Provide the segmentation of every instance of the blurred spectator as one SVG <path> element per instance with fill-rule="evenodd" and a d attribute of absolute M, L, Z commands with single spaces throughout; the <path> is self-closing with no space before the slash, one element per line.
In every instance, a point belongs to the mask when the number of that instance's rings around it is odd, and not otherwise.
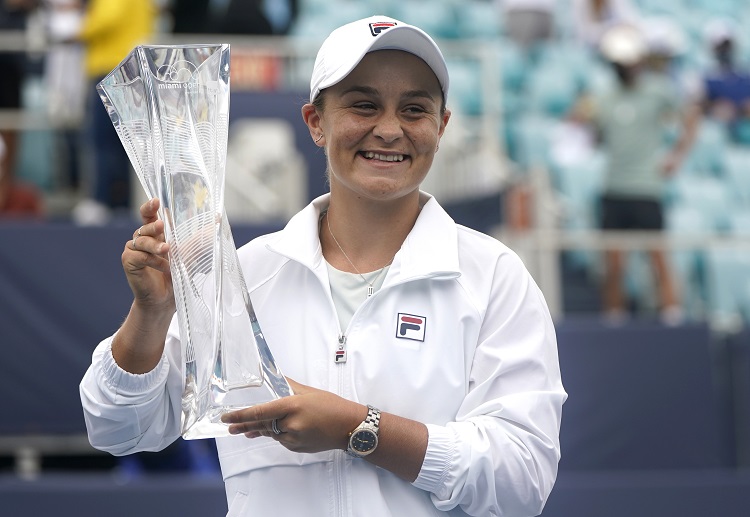
<path fill-rule="evenodd" d="M 573 0 L 572 4 L 573 10 L 573 31 L 577 40 L 584 45 L 593 50 L 598 50 L 599 43 L 602 36 L 609 28 L 615 25 L 624 23 L 633 24 L 637 23 L 640 13 L 631 0 Z"/>
<path fill-rule="evenodd" d="M 87 3 L 81 31 L 77 38 L 85 44 L 86 54 L 85 62 L 90 94 L 88 113 L 88 145 L 87 152 L 93 155 L 91 198 L 81 202 L 73 210 L 73 220 L 82 225 L 105 224 L 115 211 L 129 211 L 131 198 L 131 182 L 130 163 L 109 117 L 95 89 L 95 85 L 121 62 L 136 45 L 142 43 L 154 33 L 157 19 L 157 11 L 151 0 L 91 0 Z"/>
<path fill-rule="evenodd" d="M 264 0 L 228 0 L 225 7 L 217 13 L 217 32 L 227 34 L 268 35 L 273 34 L 273 28 L 264 10 Z"/>
<path fill-rule="evenodd" d="M 639 26 L 644 36 L 647 47 L 647 55 L 644 60 L 643 67 L 645 73 L 657 74 L 668 80 L 671 84 L 672 90 L 679 98 L 686 116 L 694 118 L 687 124 L 691 127 L 697 127 L 701 117 L 701 105 L 704 93 L 701 75 L 691 68 L 683 66 L 682 58 L 687 51 L 687 42 L 685 34 L 681 26 L 670 17 L 664 16 L 642 18 Z"/>
<path fill-rule="evenodd" d="M 664 229 L 664 218 L 662 202 L 665 179 L 674 174 L 689 151 L 696 134 L 696 118 L 689 107 L 682 106 L 670 83 L 665 77 L 654 74 L 643 74 L 643 64 L 648 51 L 646 41 L 641 32 L 632 26 L 622 25 L 611 28 L 603 35 L 600 48 L 602 55 L 613 67 L 617 80 L 612 90 L 604 93 L 593 102 L 593 118 L 609 160 L 601 205 L 601 225 L 604 230 L 628 230 L 659 231 Z M 624 253 L 620 250 L 607 250 L 605 254 L 605 266 L 603 288 L 604 305 L 607 318 L 617 323 L 628 315 L 623 290 L 624 268 Z M 677 324 L 683 319 L 676 287 L 664 252 L 660 250 L 649 251 L 654 272 L 662 317 L 664 323 Z M 671 119 L 683 114 L 681 133 L 670 151 L 664 149 L 665 134 Z"/>
<path fill-rule="evenodd" d="M 548 41 L 554 36 L 555 26 L 555 0 L 497 0 L 502 11 L 503 28 L 506 35 L 524 49 L 530 49 L 538 43 Z"/>
<path fill-rule="evenodd" d="M 263 0 L 263 6 L 264 12 L 272 27 L 273 33 L 279 35 L 287 35 L 292 25 L 296 20 L 299 12 L 299 0 Z"/>
<path fill-rule="evenodd" d="M 45 31 L 48 47 L 45 59 L 44 76 L 46 95 L 47 115 L 56 129 L 61 155 L 61 186 L 76 191 L 79 187 L 80 154 L 79 149 L 80 133 L 79 129 L 85 115 L 86 91 L 87 87 L 84 66 L 84 50 L 81 44 L 73 40 L 80 31 L 83 17 L 83 3 L 79 0 L 43 0 L 42 5 L 45 22 Z"/>
<path fill-rule="evenodd" d="M 0 165 L 0 218 L 41 218 L 44 213 L 41 195 L 35 187 L 18 181 L 15 176 L 5 169 L 3 165 Z M 0 136 L 0 164 L 5 163 L 4 159 L 7 153 L 7 149 L 2 138 Z"/>
<path fill-rule="evenodd" d="M 180 34 L 196 34 L 210 32 L 211 28 L 207 22 L 210 16 L 210 12 L 209 5 L 212 0 L 171 0 L 170 11 L 172 19 L 172 32 Z"/>
<path fill-rule="evenodd" d="M 715 67 L 706 74 L 704 107 L 707 115 L 726 124 L 733 139 L 739 143 L 750 144 L 750 72 L 737 66 L 735 59 L 737 40 L 736 28 L 730 20 L 717 19 L 710 22 L 706 28 L 706 38 L 716 62 Z"/>
<path fill-rule="evenodd" d="M 26 60 L 25 52 L 14 51 L 10 52 L 3 50 L 0 54 L 0 97 L 0 109 L 20 110 L 22 106 L 22 89 L 25 76 Z M 37 5 L 36 0 L 0 0 L 0 31 L 26 31 L 27 16 Z M 15 127 L 0 127 L 0 136 L 4 141 L 4 157 L 0 165 L 7 176 L 14 176 L 17 161 L 18 145 L 18 134 Z"/>

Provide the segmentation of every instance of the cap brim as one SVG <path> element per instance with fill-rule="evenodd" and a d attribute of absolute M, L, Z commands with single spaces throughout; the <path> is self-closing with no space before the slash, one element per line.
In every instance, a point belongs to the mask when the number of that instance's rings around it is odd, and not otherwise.
<path fill-rule="evenodd" d="M 431 69 L 435 74 L 440 84 L 443 94 L 447 98 L 449 82 L 448 70 L 441 51 L 431 38 L 415 27 L 406 24 L 393 26 L 378 37 L 373 39 L 371 44 L 363 48 L 351 50 L 359 52 L 342 61 L 342 65 L 337 69 L 331 72 L 311 92 L 310 99 L 311 103 L 323 89 L 330 87 L 340 82 L 352 72 L 361 61 L 367 53 L 378 50 L 399 50 L 411 53 L 422 59 Z"/>

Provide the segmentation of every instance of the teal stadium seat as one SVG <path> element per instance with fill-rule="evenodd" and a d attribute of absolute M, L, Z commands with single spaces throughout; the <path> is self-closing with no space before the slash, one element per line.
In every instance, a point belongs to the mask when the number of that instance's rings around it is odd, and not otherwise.
<path fill-rule="evenodd" d="M 599 206 L 605 173 L 606 161 L 606 156 L 604 152 L 598 151 L 590 158 L 575 164 L 553 167 L 553 182 L 559 194 L 563 212 L 562 226 L 569 231 L 589 231 L 599 229 Z M 578 268 L 592 272 L 597 263 L 599 252 L 587 250 L 571 250 L 566 253 L 570 264 Z"/>
<path fill-rule="evenodd" d="M 418 26 L 437 40 L 444 39 L 455 39 L 461 36 L 456 18 L 455 3 L 449 0 L 402 0 L 392 6 L 393 17 L 408 23 Z"/>
<path fill-rule="evenodd" d="M 470 39 L 478 38 L 485 39 L 497 39 L 501 34 L 500 14 L 499 10 L 494 2 L 473 0 L 462 2 L 456 9 L 456 20 L 460 37 Z"/>
<path fill-rule="evenodd" d="M 736 205 L 745 209 L 750 209 L 750 147 L 740 146 L 728 146 L 724 152 L 724 160 L 725 170 L 724 177 Z"/>
<path fill-rule="evenodd" d="M 458 108 L 463 115 L 476 116 L 481 114 L 483 109 L 482 98 L 481 68 L 478 62 L 469 60 L 455 59 L 446 59 L 451 82 L 450 87 L 448 103 L 452 110 Z"/>
<path fill-rule="evenodd" d="M 560 123 L 557 118 L 543 114 L 530 112 L 520 116 L 514 125 L 514 139 L 516 146 L 516 160 L 525 169 L 537 166 L 542 166 L 549 169 L 551 164 L 550 147 L 553 133 Z"/>
<path fill-rule="evenodd" d="M 671 252 L 669 257 L 673 274 L 679 288 L 683 308 L 687 316 L 699 319 L 703 317 L 706 310 L 706 290 L 704 276 L 706 264 L 705 252 L 700 249 L 691 249 L 679 248 Z M 711 235 L 713 230 L 701 211 L 691 206 L 684 204 L 680 204 L 667 209 L 665 215 L 665 225 L 668 235 L 677 237 L 686 236 L 691 238 Z"/>
<path fill-rule="evenodd" d="M 705 118 L 701 122 L 694 142 L 681 172 L 696 175 L 708 175 L 721 176 L 725 168 L 725 154 L 729 144 L 729 135 L 725 125 L 715 120 Z"/>
<path fill-rule="evenodd" d="M 716 231 L 721 231 L 727 228 L 728 215 L 732 208 L 732 201 L 728 187 L 724 179 L 707 176 L 694 176 L 683 174 L 673 179 L 668 188 L 668 192 L 666 196 L 667 204 L 671 206 L 689 206 L 700 211 L 710 228 Z"/>
<path fill-rule="evenodd" d="M 528 82 L 529 107 L 537 112 L 560 118 L 564 116 L 573 106 L 579 94 L 579 86 L 576 79 L 569 69 L 561 65 L 547 65 L 535 68 L 530 75 Z"/>

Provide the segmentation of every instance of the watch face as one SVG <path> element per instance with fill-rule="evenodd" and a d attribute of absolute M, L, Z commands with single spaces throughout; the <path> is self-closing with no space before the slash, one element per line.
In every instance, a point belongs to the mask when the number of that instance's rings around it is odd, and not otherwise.
<path fill-rule="evenodd" d="M 350 445 L 353 450 L 359 453 L 363 453 L 371 451 L 376 447 L 378 439 L 376 434 L 372 431 L 366 429 L 358 431 L 351 436 Z"/>

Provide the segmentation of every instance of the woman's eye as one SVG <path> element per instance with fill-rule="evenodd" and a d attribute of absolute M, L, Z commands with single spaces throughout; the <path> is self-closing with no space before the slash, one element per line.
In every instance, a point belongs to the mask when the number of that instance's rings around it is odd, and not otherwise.
<path fill-rule="evenodd" d="M 360 103 L 356 103 L 354 106 L 355 108 L 360 109 L 368 110 L 375 109 L 375 105 L 372 103 L 366 102 L 362 102 Z"/>

